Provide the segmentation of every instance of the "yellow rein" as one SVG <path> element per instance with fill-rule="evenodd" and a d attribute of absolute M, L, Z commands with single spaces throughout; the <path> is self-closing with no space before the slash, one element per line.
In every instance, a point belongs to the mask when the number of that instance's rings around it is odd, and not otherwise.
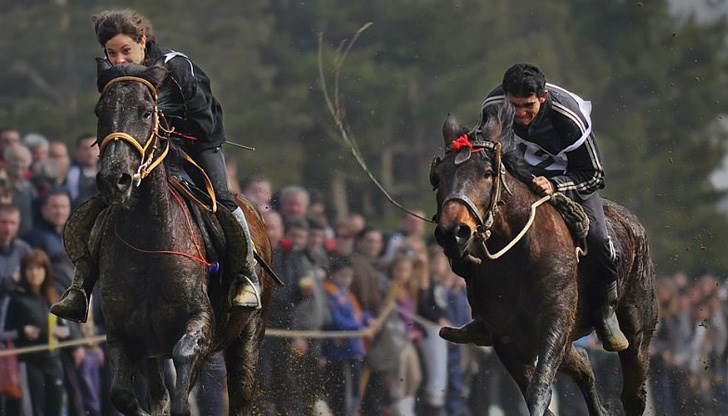
<path fill-rule="evenodd" d="M 153 127 L 150 134 L 143 147 L 139 143 L 133 136 L 123 132 L 113 132 L 109 134 L 103 139 L 99 145 L 101 156 L 110 142 L 121 140 L 131 145 L 140 154 L 142 162 L 133 178 L 134 186 L 139 186 L 142 179 L 146 178 L 155 168 L 161 164 L 169 153 L 170 143 L 169 139 L 165 140 L 164 150 L 155 158 L 154 155 L 157 149 L 158 140 L 161 136 L 159 135 L 160 123 L 160 112 L 156 104 L 158 94 L 156 89 L 153 84 L 143 78 L 132 76 L 124 76 L 113 79 L 106 84 L 102 90 L 102 94 L 108 89 L 110 85 L 119 82 L 128 81 L 141 83 L 148 88 L 155 102 Z M 206 173 L 189 155 L 182 151 L 184 158 L 199 170 L 202 174 L 204 179 L 206 190 L 211 199 L 212 211 L 216 212 L 217 207 L 216 196 L 210 180 Z M 147 153 L 151 145 L 151 152 Z"/>

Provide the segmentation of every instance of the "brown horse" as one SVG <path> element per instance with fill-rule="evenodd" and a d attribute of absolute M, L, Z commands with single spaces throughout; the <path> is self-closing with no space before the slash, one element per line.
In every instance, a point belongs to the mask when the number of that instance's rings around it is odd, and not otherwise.
<path fill-rule="evenodd" d="M 101 303 L 107 327 L 108 354 L 113 374 L 111 393 L 113 403 L 125 415 L 165 414 L 186 415 L 190 412 L 188 398 L 203 363 L 216 351 L 224 350 L 231 415 L 250 414 L 255 387 L 255 372 L 260 344 L 265 330 L 265 317 L 270 304 L 272 285 L 271 277 L 260 269 L 263 309 L 230 308 L 230 282 L 222 278 L 224 270 L 235 262 L 229 257 L 222 261 L 222 270 L 217 276 L 209 273 L 209 250 L 205 251 L 204 232 L 197 224 L 191 211 L 169 185 L 165 156 L 172 153 L 170 140 L 161 128 L 156 89 L 167 76 L 163 68 L 138 66 L 129 64 L 104 70 L 116 72 L 104 88 L 96 108 L 101 151 L 100 169 L 97 179 L 102 196 L 109 207 L 103 214 L 102 228 L 96 231 Z M 246 201 L 237 199 L 246 214 L 257 252 L 270 265 L 271 247 L 261 215 Z M 233 225 L 225 233 L 222 245 L 229 252 L 241 252 L 245 249 L 242 231 L 235 233 L 235 220 L 226 212 L 217 215 L 219 226 Z M 162 360 L 172 358 L 177 376 L 171 399 L 162 381 Z M 143 409 L 135 394 L 135 384 L 144 376 L 147 380 L 149 409 Z"/>
<path fill-rule="evenodd" d="M 484 107 L 482 136 L 461 127 L 451 115 L 442 126 L 446 152 L 444 159 L 435 158 L 429 178 L 437 191 L 438 206 L 436 236 L 451 261 L 454 270 L 466 279 L 469 299 L 474 317 L 484 323 L 493 331 L 495 351 L 522 391 L 531 415 L 550 415 L 551 386 L 557 369 L 570 376 L 578 385 L 586 400 L 590 415 L 608 415 L 597 393 L 594 376 L 585 351 L 572 345 L 572 341 L 590 333 L 593 329 L 588 299 L 581 278 L 589 279 L 586 261 L 578 262 L 574 240 L 559 213 L 530 189 L 531 175 L 525 169 L 515 151 L 501 151 L 512 141 L 513 106 L 498 104 Z M 621 256 L 618 261 L 620 298 L 617 314 L 622 329 L 629 342 L 629 348 L 619 353 L 623 377 L 621 400 L 627 415 L 643 415 L 646 403 L 646 381 L 649 363 L 648 349 L 657 321 L 657 308 L 654 290 L 654 268 L 650 258 L 646 233 L 636 218 L 624 208 L 606 200 L 604 206 L 609 231 Z M 452 143 L 458 139 L 471 145 L 456 151 Z"/>

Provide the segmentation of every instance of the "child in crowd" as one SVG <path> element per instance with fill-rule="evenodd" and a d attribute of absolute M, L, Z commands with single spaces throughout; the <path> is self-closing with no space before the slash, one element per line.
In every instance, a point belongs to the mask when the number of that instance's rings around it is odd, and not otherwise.
<path fill-rule="evenodd" d="M 362 338 L 353 337 L 351 338 L 336 338 L 328 340 L 324 343 L 324 356 L 327 362 L 325 371 L 327 388 L 330 409 L 335 416 L 343 416 L 354 415 L 358 406 L 358 400 L 357 396 L 364 352 Z M 334 257 L 331 261 L 328 278 L 324 285 L 331 314 L 331 321 L 327 329 L 338 331 L 364 331 L 364 338 L 370 339 L 376 327 L 376 321 L 368 314 L 362 312 L 359 302 L 350 290 L 351 285 L 354 275 L 350 260 L 345 257 Z"/>

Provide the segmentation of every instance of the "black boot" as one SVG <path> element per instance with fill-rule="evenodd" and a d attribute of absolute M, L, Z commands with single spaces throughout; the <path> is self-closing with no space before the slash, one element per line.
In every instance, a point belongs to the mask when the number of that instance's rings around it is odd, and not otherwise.
<path fill-rule="evenodd" d="M 242 270 L 238 277 L 237 288 L 232 301 L 233 306 L 252 308 L 257 309 L 261 309 L 260 294 L 260 285 L 256 270 L 256 262 L 254 256 L 254 247 L 247 221 L 241 208 L 237 207 L 232 213 L 241 225 L 245 237 L 247 250 L 246 259 Z"/>
<path fill-rule="evenodd" d="M 478 320 L 475 319 L 460 328 L 444 327 L 440 328 L 439 335 L 442 338 L 450 342 L 460 344 L 474 344 L 480 346 L 493 346 L 493 336 L 491 330 L 485 324 Z"/>
<path fill-rule="evenodd" d="M 90 297 L 97 279 L 92 277 L 90 273 L 81 271 L 86 267 L 76 267 L 74 279 L 71 285 L 64 292 L 59 300 L 50 307 L 50 312 L 62 318 L 76 322 L 85 323 L 88 315 Z"/>
<path fill-rule="evenodd" d="M 625 336 L 620 329 L 616 314 L 617 302 L 618 297 L 616 280 L 606 285 L 601 295 L 601 300 L 599 308 L 595 311 L 594 323 L 597 334 L 602 343 L 605 350 L 616 352 L 623 351 L 629 347 L 629 343 Z"/>

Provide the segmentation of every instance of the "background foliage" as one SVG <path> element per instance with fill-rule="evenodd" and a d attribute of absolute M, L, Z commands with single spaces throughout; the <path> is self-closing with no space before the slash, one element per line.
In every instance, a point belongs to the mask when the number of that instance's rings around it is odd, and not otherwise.
<path fill-rule="evenodd" d="M 363 212 L 380 224 L 392 223 L 399 214 L 385 201 L 337 141 L 319 89 L 317 74 L 318 35 L 323 32 L 327 58 L 366 21 L 375 24 L 362 35 L 347 61 L 341 78 L 349 122 L 370 167 L 401 203 L 433 214 L 435 207 L 426 172 L 430 159 L 442 149 L 440 126 L 449 111 L 467 123 L 475 123 L 482 97 L 499 82 L 505 68 L 518 61 L 541 65 L 550 81 L 566 87 L 594 102 L 593 119 L 607 169 L 607 186 L 602 194 L 633 209 L 648 227 L 654 256 L 660 272 L 676 271 L 728 273 L 728 222 L 715 208 L 723 193 L 715 190 L 708 179 L 725 155 L 726 131 L 724 121 L 728 91 L 725 18 L 703 23 L 670 15 L 667 1 L 577 0 L 545 0 L 537 2 L 458 0 L 371 0 L 364 2 L 333 0 L 250 0 L 242 1 L 184 0 L 128 1 L 122 7 L 134 7 L 151 18 L 162 46 L 185 52 L 206 70 L 225 109 L 228 138 L 258 148 L 254 154 L 228 148 L 227 156 L 238 161 L 242 173 L 267 175 L 277 187 L 296 182 L 329 196 L 336 186 L 346 189 L 347 204 L 338 208 Z M 70 142 L 78 134 L 96 129 L 92 110 L 97 98 L 94 57 L 102 52 L 93 35 L 90 15 L 103 9 L 119 7 L 117 2 L 94 0 L 0 0 L 0 24 L 5 30 L 0 45 L 4 64 L 0 76 L 0 124 Z"/>

